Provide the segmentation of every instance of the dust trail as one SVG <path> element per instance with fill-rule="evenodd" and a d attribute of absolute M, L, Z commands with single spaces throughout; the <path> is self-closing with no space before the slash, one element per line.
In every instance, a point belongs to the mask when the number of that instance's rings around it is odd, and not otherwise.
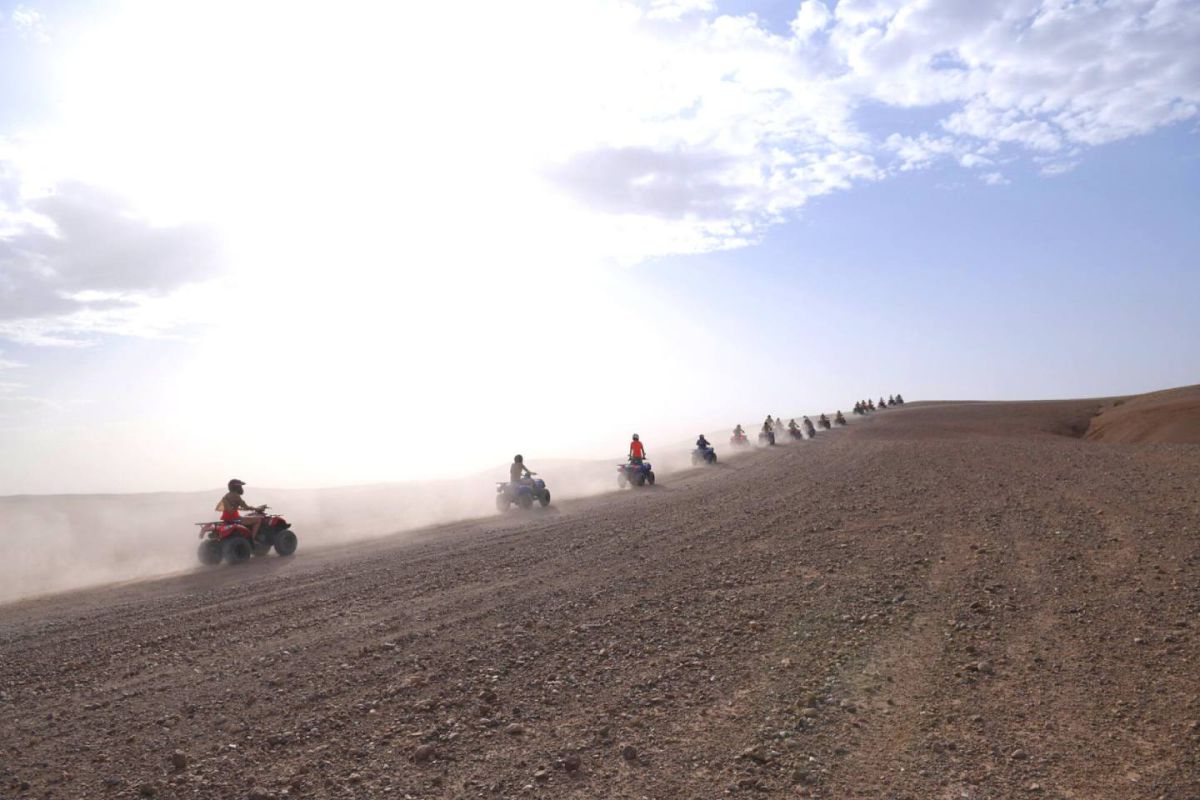
<path fill-rule="evenodd" d="M 216 518 L 213 507 L 224 492 L 223 486 L 201 492 L 114 495 L 0 496 L 0 516 L 5 528 L 0 540 L 0 602 L 96 585 L 155 577 L 197 568 L 198 523 Z M 291 521 L 304 549 L 399 533 L 437 524 L 495 515 L 495 482 L 508 478 L 506 464 L 495 470 L 450 480 L 304 490 L 247 489 L 247 502 L 268 504 Z M 617 490 L 616 465 L 623 460 L 619 456 L 606 461 L 529 458 L 530 466 L 546 480 L 555 502 Z M 675 443 L 650 450 L 655 470 L 661 478 L 691 467 L 691 444 Z M 714 433 L 723 460 L 732 455 Z"/>

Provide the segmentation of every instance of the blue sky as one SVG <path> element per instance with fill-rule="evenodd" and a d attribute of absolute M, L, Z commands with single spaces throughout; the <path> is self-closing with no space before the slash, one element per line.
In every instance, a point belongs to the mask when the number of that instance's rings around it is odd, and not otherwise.
<path fill-rule="evenodd" d="M 909 399 L 1070 397 L 1143 391 L 1195 382 L 1200 361 L 1200 263 L 1200 3 L 1153 2 L 908 3 L 903 0 L 631 0 L 624 2 L 526 0 L 505 6 L 481 2 L 456 10 L 352 4 L 338 17 L 256 3 L 0 3 L 0 438 L 0 493 L 182 489 L 223 483 L 225 472 L 253 474 L 260 485 L 320 485 L 456 474 L 502 461 L 512 449 L 543 457 L 619 453 L 631 428 L 657 442 L 765 416 L 847 408 L 859 397 L 903 391 Z"/>

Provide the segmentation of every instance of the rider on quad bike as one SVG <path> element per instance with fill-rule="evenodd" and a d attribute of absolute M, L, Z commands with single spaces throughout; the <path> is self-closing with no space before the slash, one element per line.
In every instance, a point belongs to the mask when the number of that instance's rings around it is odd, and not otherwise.
<path fill-rule="evenodd" d="M 238 479 L 231 479 L 227 485 L 228 491 L 218 503 L 214 510 L 221 512 L 221 521 L 226 522 L 235 522 L 244 526 L 248 529 L 251 539 L 255 537 L 262 522 L 265 505 L 254 507 L 247 505 L 242 496 L 245 482 Z M 243 517 L 238 513 L 242 510 L 254 511 L 254 515 Z"/>
<path fill-rule="evenodd" d="M 525 465 L 521 454 L 516 454 L 514 458 L 513 462 L 510 466 L 510 481 L 514 484 L 518 484 L 525 480 L 530 478 L 533 474 Z"/>
<path fill-rule="evenodd" d="M 831 428 L 831 423 L 827 416 L 823 413 L 821 413 L 819 418 L 818 423 L 821 427 L 827 430 Z"/>
<path fill-rule="evenodd" d="M 700 434 L 696 442 L 696 448 L 701 450 L 708 448 L 712 446 L 710 442 L 706 438 L 704 434 Z"/>
<path fill-rule="evenodd" d="M 629 451 L 629 461 L 634 464 L 641 464 L 646 457 L 646 450 L 641 442 L 638 433 L 633 433 Z"/>
<path fill-rule="evenodd" d="M 803 418 L 803 426 L 809 438 L 814 438 L 816 431 L 813 423 L 809 417 L 805 416 Z"/>
<path fill-rule="evenodd" d="M 733 430 L 733 435 L 736 437 L 741 437 L 745 435 L 745 431 L 739 422 Z"/>
<path fill-rule="evenodd" d="M 904 404 L 904 400 L 902 396 L 903 395 L 897 394 L 895 398 L 895 404 L 899 405 L 903 405 Z"/>
<path fill-rule="evenodd" d="M 838 410 L 835 415 L 834 423 L 837 425 L 841 425 L 843 426 L 847 424 L 846 420 L 840 410 Z"/>

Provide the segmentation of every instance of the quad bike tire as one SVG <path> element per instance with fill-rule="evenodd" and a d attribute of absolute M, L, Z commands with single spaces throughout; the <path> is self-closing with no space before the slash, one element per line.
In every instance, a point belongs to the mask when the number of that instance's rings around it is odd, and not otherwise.
<path fill-rule="evenodd" d="M 498 494 L 496 498 L 496 503 L 497 509 L 500 513 L 504 513 L 508 511 L 510 504 L 509 498 L 502 494 Z"/>
<path fill-rule="evenodd" d="M 647 482 L 651 486 L 653 486 L 655 482 L 655 474 L 651 471 L 646 473 L 645 478 Z"/>
<path fill-rule="evenodd" d="M 269 554 L 272 547 L 272 542 L 270 534 L 260 529 L 258 533 L 252 541 L 253 555 L 259 557 Z"/>
<path fill-rule="evenodd" d="M 639 487 L 643 486 L 646 480 L 646 476 L 644 473 L 638 472 L 633 477 L 632 481 L 634 486 Z"/>
<path fill-rule="evenodd" d="M 230 564 L 235 564 L 244 563 L 252 557 L 253 553 L 253 547 L 249 539 L 239 536 L 232 536 L 224 540 L 222 547 L 222 554 L 225 561 Z"/>
<path fill-rule="evenodd" d="M 274 544 L 274 548 L 279 556 L 284 557 L 292 556 L 298 547 L 298 539 L 295 533 L 290 530 L 282 530 L 275 535 Z"/>
<path fill-rule="evenodd" d="M 214 566 L 220 564 L 222 557 L 222 547 L 221 542 L 215 539 L 207 538 L 200 543 L 198 550 L 198 557 L 201 563 L 207 566 Z"/>
<path fill-rule="evenodd" d="M 538 501 L 543 509 L 548 506 L 551 500 L 551 495 L 548 490 L 544 490 L 539 497 Z"/>
<path fill-rule="evenodd" d="M 524 510 L 531 508 L 533 501 L 533 497 L 528 493 L 522 493 L 517 495 L 516 500 L 518 507 Z"/>

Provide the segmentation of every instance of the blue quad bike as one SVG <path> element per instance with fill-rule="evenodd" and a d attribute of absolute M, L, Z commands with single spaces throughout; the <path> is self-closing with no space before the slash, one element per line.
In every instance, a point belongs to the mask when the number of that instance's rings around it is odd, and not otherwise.
<path fill-rule="evenodd" d="M 717 456 L 713 447 L 709 447 L 697 448 L 692 451 L 691 458 L 692 465 L 697 466 L 701 464 L 715 465 L 717 462 Z"/>
<path fill-rule="evenodd" d="M 509 507 L 514 504 L 519 508 L 525 510 L 530 509 L 536 501 L 544 508 L 549 505 L 551 498 L 550 492 L 546 487 L 544 480 L 537 478 L 533 478 L 514 483 L 506 482 L 497 482 L 497 490 L 496 503 L 498 511 L 502 513 L 508 511 Z"/>
<path fill-rule="evenodd" d="M 628 485 L 639 487 L 655 484 L 655 476 L 650 463 L 644 460 L 640 463 L 631 462 L 617 466 L 618 474 L 618 485 L 622 490 Z"/>

